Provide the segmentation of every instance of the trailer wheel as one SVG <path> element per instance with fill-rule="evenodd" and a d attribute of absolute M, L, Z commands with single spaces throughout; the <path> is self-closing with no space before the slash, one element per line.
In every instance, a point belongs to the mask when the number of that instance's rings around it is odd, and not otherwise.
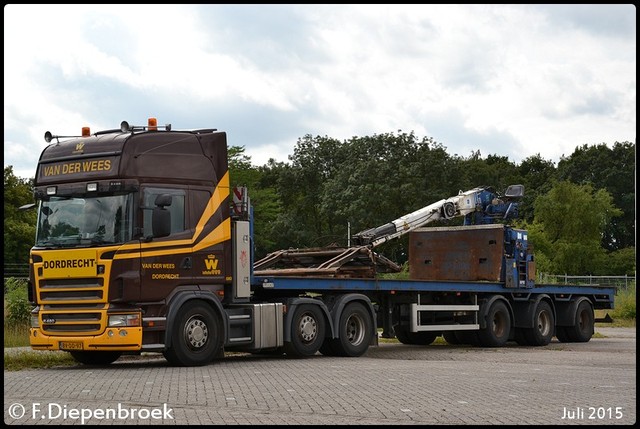
<path fill-rule="evenodd" d="M 223 344 L 222 323 L 220 319 L 206 303 L 194 300 L 186 303 L 181 307 L 175 320 L 175 328 L 172 333 L 171 347 L 163 353 L 167 361 L 174 366 L 197 366 L 204 365 L 212 361 L 221 352 Z"/>
<path fill-rule="evenodd" d="M 553 336 L 553 331 L 555 323 L 552 309 L 548 302 L 544 301 L 540 301 L 536 307 L 534 316 L 535 318 L 534 328 L 523 329 L 522 332 L 524 341 L 527 345 L 536 346 L 543 346 L 549 344 Z"/>
<path fill-rule="evenodd" d="M 397 325 L 394 329 L 396 337 L 401 343 L 409 345 L 431 345 L 440 334 L 440 332 L 427 331 L 413 332 L 409 332 L 407 328 L 403 326 Z"/>
<path fill-rule="evenodd" d="M 455 337 L 459 344 L 469 345 L 474 346 L 478 346 L 480 345 L 479 341 L 478 332 L 477 330 L 462 330 L 460 331 L 455 331 Z"/>
<path fill-rule="evenodd" d="M 574 322 L 573 326 L 568 326 L 558 327 L 556 331 L 557 338 L 562 342 L 588 342 L 592 337 L 594 330 L 594 315 L 593 310 L 590 304 L 587 300 L 583 300 L 577 306 L 575 314 L 573 318 Z"/>
<path fill-rule="evenodd" d="M 336 339 L 326 337 L 324 341 L 319 350 L 322 355 L 327 356 L 339 356 L 339 354 L 334 348 L 334 344 L 336 340 Z"/>
<path fill-rule="evenodd" d="M 503 301 L 499 300 L 492 304 L 486 317 L 487 319 L 486 327 L 478 332 L 478 338 L 480 346 L 491 347 L 499 347 L 504 345 L 509 340 L 511 325 L 511 319 L 510 314 L 506 305 Z"/>
<path fill-rule="evenodd" d="M 325 338 L 325 321 L 321 309 L 316 305 L 311 305 L 305 304 L 297 307 L 292 318 L 291 335 L 291 342 L 285 342 L 285 348 L 287 355 L 297 357 L 306 357 L 314 355 L 319 350 L 323 343 Z"/>
<path fill-rule="evenodd" d="M 373 334 L 373 324 L 369 313 L 361 303 L 353 302 L 345 307 L 341 314 L 338 329 L 338 338 L 332 341 L 332 348 L 338 355 L 342 356 L 355 357 L 360 356 L 366 352 L 369 346 L 369 342 Z"/>
<path fill-rule="evenodd" d="M 515 328 L 514 331 L 513 339 L 517 344 L 521 346 L 525 346 L 529 345 L 527 341 L 525 331 L 527 330 L 524 328 Z"/>
<path fill-rule="evenodd" d="M 78 362 L 87 365 L 102 366 L 111 364 L 115 361 L 120 357 L 122 353 L 117 351 L 73 351 L 69 352 L 74 359 Z"/>
<path fill-rule="evenodd" d="M 560 342 L 566 343 L 571 342 L 564 326 L 556 326 L 556 330 L 555 334 L 557 338 Z"/>

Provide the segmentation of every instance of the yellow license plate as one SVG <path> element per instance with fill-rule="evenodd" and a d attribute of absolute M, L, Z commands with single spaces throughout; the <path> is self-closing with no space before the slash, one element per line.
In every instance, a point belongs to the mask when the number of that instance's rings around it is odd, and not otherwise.
<path fill-rule="evenodd" d="M 83 343 L 81 342 L 60 342 L 58 347 L 62 350 L 83 350 Z"/>

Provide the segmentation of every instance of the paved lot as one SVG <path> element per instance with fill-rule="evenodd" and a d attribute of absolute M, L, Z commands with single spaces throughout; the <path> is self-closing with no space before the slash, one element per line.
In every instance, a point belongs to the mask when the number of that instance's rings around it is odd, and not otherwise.
<path fill-rule="evenodd" d="M 552 343 L 545 347 L 523 347 L 512 345 L 496 349 L 441 345 L 422 347 L 383 343 L 358 358 L 337 358 L 318 356 L 306 359 L 233 354 L 205 367 L 177 368 L 168 366 L 162 358 L 150 357 L 123 358 L 106 368 L 69 367 L 4 372 L 4 420 L 6 424 L 97 424 L 332 425 L 562 425 L 566 424 L 629 425 L 636 423 L 636 328 L 596 328 L 604 337 L 579 344 Z"/>

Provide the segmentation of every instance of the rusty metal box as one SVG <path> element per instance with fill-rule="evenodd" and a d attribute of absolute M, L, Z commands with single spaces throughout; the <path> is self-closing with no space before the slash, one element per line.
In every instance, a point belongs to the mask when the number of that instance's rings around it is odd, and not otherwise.
<path fill-rule="evenodd" d="M 409 241 L 409 269 L 410 279 L 420 280 L 449 281 L 501 281 L 505 249 L 504 225 L 500 224 L 463 226 L 451 227 L 423 227 L 410 232 Z"/>

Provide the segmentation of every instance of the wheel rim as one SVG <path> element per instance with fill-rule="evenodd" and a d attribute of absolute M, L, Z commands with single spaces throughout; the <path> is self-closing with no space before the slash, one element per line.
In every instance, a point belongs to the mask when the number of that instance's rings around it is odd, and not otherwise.
<path fill-rule="evenodd" d="M 590 319 L 589 314 L 587 311 L 583 311 L 579 313 L 578 322 L 578 326 L 581 331 L 585 331 L 588 327 L 590 324 Z"/>
<path fill-rule="evenodd" d="M 317 334 L 317 323 L 315 319 L 309 314 L 305 314 L 300 320 L 299 329 L 300 336 L 303 341 L 307 343 L 312 342 L 315 338 Z"/>
<path fill-rule="evenodd" d="M 346 337 L 351 344 L 356 345 L 360 344 L 363 340 L 364 336 L 364 322 L 362 318 L 358 315 L 353 314 L 348 320 L 346 326 Z"/>
<path fill-rule="evenodd" d="M 208 328 L 206 324 L 199 315 L 194 315 L 186 322 L 184 330 L 186 342 L 191 349 L 198 349 L 203 347 L 206 343 L 209 337 L 209 332 Z"/>
<path fill-rule="evenodd" d="M 546 336 L 549 335 L 551 328 L 551 319 L 549 314 L 545 311 L 542 311 L 538 316 L 537 324 L 538 326 L 538 330 L 542 336 Z"/>
<path fill-rule="evenodd" d="M 497 337 L 501 337 L 505 334 L 506 326 L 505 318 L 503 314 L 499 312 L 498 312 L 494 315 L 493 322 L 493 331 Z"/>

